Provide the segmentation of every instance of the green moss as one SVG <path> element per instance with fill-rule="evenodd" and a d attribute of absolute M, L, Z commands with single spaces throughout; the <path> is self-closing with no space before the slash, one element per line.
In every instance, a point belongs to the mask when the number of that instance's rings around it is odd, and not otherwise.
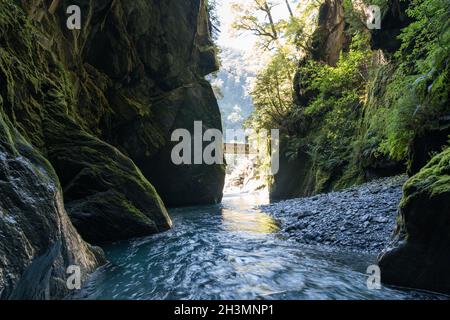
<path fill-rule="evenodd" d="M 155 189 L 131 160 L 111 145 L 101 140 L 101 121 L 107 122 L 114 113 L 105 95 L 111 84 L 111 79 L 88 64 L 70 68 L 63 63 L 64 57 L 41 43 L 58 40 L 57 29 L 41 30 L 30 21 L 21 8 L 12 1 L 0 0 L 0 124 L 2 128 L 17 128 L 1 132 L 1 139 L 9 139 L 7 146 L 13 146 L 19 150 L 9 150 L 14 154 L 24 154 L 35 163 L 40 163 L 40 168 L 36 172 L 57 183 L 61 180 L 66 205 L 96 216 L 90 221 L 77 221 L 82 230 L 93 230 L 86 226 L 97 223 L 98 230 L 104 231 L 102 240 L 115 240 L 115 232 L 119 233 L 122 225 L 127 225 L 121 239 L 134 237 L 133 226 L 141 232 L 137 235 L 145 235 L 170 228 L 170 219 L 163 203 Z M 137 98 L 125 98 L 124 107 L 135 113 L 131 117 L 141 118 L 151 118 L 150 107 Z M 151 125 L 145 128 L 147 143 L 158 146 L 164 142 Z M 90 235 L 90 240 L 95 241 L 95 229 Z M 51 161 L 44 159 L 41 152 Z M 109 220 L 112 224 L 106 228 Z M 71 44 L 58 43 L 62 46 Z"/>
<path fill-rule="evenodd" d="M 428 0 L 412 0 L 407 13 L 415 21 L 402 31 L 401 37 L 402 45 L 400 50 L 396 53 L 394 62 L 396 69 L 389 82 L 386 86 L 384 97 L 386 103 L 384 115 L 384 119 L 374 119 L 374 125 L 383 128 L 383 133 L 381 137 L 380 152 L 400 160 L 406 160 L 410 143 L 413 137 L 439 125 L 440 118 L 447 115 L 449 111 L 449 70 L 448 57 L 450 53 L 449 40 L 450 36 L 448 3 L 444 1 Z"/>
<path fill-rule="evenodd" d="M 4 97 L 5 100 L 3 109 L 14 125 L 21 133 L 26 138 L 36 146 L 42 149 L 44 145 L 41 128 L 42 96 L 42 86 L 48 77 L 47 64 L 42 51 L 39 50 L 37 45 L 39 36 L 39 32 L 33 27 L 20 7 L 10 1 L 0 0 L 0 78 L 3 83 Z"/>
<path fill-rule="evenodd" d="M 426 167 L 423 168 L 419 173 L 408 180 L 404 187 L 404 196 L 401 203 L 401 207 L 405 207 L 417 197 L 425 195 L 430 198 L 436 197 L 445 194 L 450 195 L 450 147 L 447 147 L 443 152 L 433 158 Z"/>
<path fill-rule="evenodd" d="M 74 119 L 67 115 L 67 102 L 60 89 L 56 86 L 49 90 L 46 96 L 46 102 L 51 108 L 46 109 L 44 134 L 48 147 L 48 155 L 62 181 L 64 188 L 65 201 L 71 209 L 68 210 L 71 215 L 91 210 L 99 217 L 105 221 L 114 220 L 113 225 L 104 228 L 108 231 L 97 238 L 89 225 L 94 222 L 81 219 L 75 219 L 74 224 L 86 238 L 93 242 L 114 241 L 114 228 L 123 223 L 137 226 L 148 232 L 166 230 L 170 225 L 170 219 L 164 205 L 155 189 L 131 160 L 124 155 L 117 149 L 102 141 L 83 129 Z M 122 238 L 133 237 L 132 230 L 127 229 L 129 233 L 120 233 Z M 108 197 L 108 203 L 104 202 L 104 197 Z"/>
<path fill-rule="evenodd" d="M 333 189 L 346 187 L 358 181 L 360 175 L 357 156 L 355 152 L 358 140 L 354 138 L 359 135 L 365 90 L 366 73 L 361 70 L 366 70 L 370 62 L 371 53 L 368 49 L 368 39 L 363 37 L 356 37 L 349 53 L 343 54 L 335 67 L 312 61 L 303 64 L 298 71 L 302 79 L 301 87 L 303 98 L 308 103 L 296 110 L 295 116 L 288 120 L 296 122 L 296 126 L 302 130 L 296 136 L 290 139 L 287 150 L 291 158 L 295 159 L 299 152 L 307 152 L 312 160 L 315 192 L 321 192 Z"/>

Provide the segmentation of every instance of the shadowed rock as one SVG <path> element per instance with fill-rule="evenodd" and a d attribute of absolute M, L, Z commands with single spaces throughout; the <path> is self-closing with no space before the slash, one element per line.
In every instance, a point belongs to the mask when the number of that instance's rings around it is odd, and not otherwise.
<path fill-rule="evenodd" d="M 0 0 L 0 163 L 0 298 L 31 299 L 62 298 L 67 292 L 65 284 L 67 266 L 72 264 L 81 266 L 83 279 L 104 261 L 101 251 L 85 243 L 70 222 L 66 210 L 83 237 L 92 243 L 101 243 L 148 235 L 169 229 L 171 222 L 161 198 L 149 180 L 153 178 L 165 199 L 173 199 L 176 205 L 192 203 L 215 203 L 221 200 L 224 173 L 223 166 L 173 167 L 166 155 L 171 146 L 170 137 L 172 129 L 192 126 L 194 120 L 203 121 L 205 128 L 221 128 L 220 114 L 212 89 L 203 77 L 217 68 L 205 0 L 176 1 L 115 1 L 111 0 L 93 1 L 84 0 L 66 1 L 16 1 Z M 67 5 L 79 5 L 82 13 L 82 31 L 66 29 Z"/>
<path fill-rule="evenodd" d="M 429 164 L 407 182 L 404 188 L 404 196 L 401 203 L 397 229 L 394 240 L 383 253 L 378 261 L 382 271 L 382 281 L 386 283 L 400 286 L 417 288 L 450 293 L 450 278 L 448 274 L 450 262 L 450 147 L 443 152 L 434 157 Z"/>
<path fill-rule="evenodd" d="M 69 293 L 66 284 L 67 277 L 66 270 L 68 266 L 75 265 L 80 267 L 83 281 L 87 278 L 88 274 L 105 262 L 102 250 L 91 246 L 84 242 L 73 227 L 65 210 L 58 178 L 47 160 L 21 137 L 8 123 L 0 108 L 0 267 L 0 299 L 45 299 L 60 298 Z"/>

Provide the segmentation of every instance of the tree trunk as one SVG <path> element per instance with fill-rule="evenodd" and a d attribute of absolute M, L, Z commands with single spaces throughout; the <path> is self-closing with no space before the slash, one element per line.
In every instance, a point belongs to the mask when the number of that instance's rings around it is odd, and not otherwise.
<path fill-rule="evenodd" d="M 264 7 L 266 12 L 268 16 L 271 27 L 274 40 L 278 40 L 278 33 L 276 29 L 272 14 L 271 9 L 268 4 L 267 1 L 264 1 Z"/>
<path fill-rule="evenodd" d="M 295 17 L 294 16 L 291 6 L 289 2 L 289 0 L 285 0 L 285 2 L 291 17 Z"/>

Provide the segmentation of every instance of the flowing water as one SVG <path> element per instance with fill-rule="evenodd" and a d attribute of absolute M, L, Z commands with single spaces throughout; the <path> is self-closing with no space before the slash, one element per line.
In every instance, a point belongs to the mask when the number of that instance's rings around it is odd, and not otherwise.
<path fill-rule="evenodd" d="M 376 257 L 353 253 L 332 253 L 317 247 L 304 247 L 289 239 L 283 239 L 278 233 L 278 223 L 273 218 L 257 210 L 254 206 L 268 202 L 264 196 L 227 196 L 221 205 L 178 209 L 172 210 L 173 230 L 143 239 L 118 244 L 105 248 L 110 263 L 95 273 L 76 298 L 89 299 L 305 299 L 401 299 L 436 298 L 436 296 L 412 291 L 404 291 L 383 287 L 379 290 L 368 290 L 366 268 L 374 262 Z"/>

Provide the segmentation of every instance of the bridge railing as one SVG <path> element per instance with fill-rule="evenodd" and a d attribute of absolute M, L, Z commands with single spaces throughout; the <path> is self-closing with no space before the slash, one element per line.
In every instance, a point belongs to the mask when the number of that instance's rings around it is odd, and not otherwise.
<path fill-rule="evenodd" d="M 225 154 L 246 155 L 252 155 L 257 154 L 257 150 L 254 149 L 250 144 L 238 143 L 224 143 L 224 152 Z"/>

